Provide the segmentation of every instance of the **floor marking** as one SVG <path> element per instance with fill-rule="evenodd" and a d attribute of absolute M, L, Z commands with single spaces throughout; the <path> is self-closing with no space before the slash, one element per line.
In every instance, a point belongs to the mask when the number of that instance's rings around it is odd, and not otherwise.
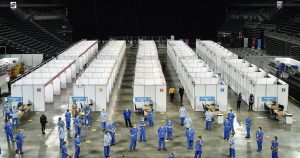
<path fill-rule="evenodd" d="M 93 132 L 98 131 L 95 129 L 90 130 Z"/>
<path fill-rule="evenodd" d="M 164 120 L 159 121 L 162 123 L 167 122 Z"/>
<path fill-rule="evenodd" d="M 259 119 L 267 119 L 269 117 L 256 117 Z"/>
<path fill-rule="evenodd" d="M 90 140 L 86 140 L 85 143 L 89 144 L 89 143 L 93 142 Z"/>
<path fill-rule="evenodd" d="M 161 115 L 166 114 L 164 112 L 160 112 L 160 114 L 163 114 Z"/>
<path fill-rule="evenodd" d="M 27 121 L 32 122 L 31 118 L 30 120 Z"/>

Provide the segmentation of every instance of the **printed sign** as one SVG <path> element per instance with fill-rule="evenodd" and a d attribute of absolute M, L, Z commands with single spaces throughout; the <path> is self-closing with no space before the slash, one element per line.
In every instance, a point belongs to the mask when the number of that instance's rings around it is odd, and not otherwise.
<path fill-rule="evenodd" d="M 215 101 L 215 97 L 213 96 L 200 96 L 199 99 L 201 101 Z"/>
<path fill-rule="evenodd" d="M 149 102 L 151 99 L 151 97 L 135 97 L 135 100 L 133 101 L 138 102 Z"/>
<path fill-rule="evenodd" d="M 265 102 L 276 102 L 277 101 L 277 97 L 262 97 L 262 101 Z"/>
<path fill-rule="evenodd" d="M 77 97 L 72 97 L 72 101 L 75 102 L 83 102 L 87 101 L 87 97 L 79 97 L 75 96 Z"/>
<path fill-rule="evenodd" d="M 220 88 L 220 91 L 223 92 L 224 92 L 224 88 Z"/>
<path fill-rule="evenodd" d="M 18 102 L 18 103 L 23 101 L 22 97 L 8 97 L 4 99 L 6 100 L 5 101 L 12 103 L 13 102 Z"/>

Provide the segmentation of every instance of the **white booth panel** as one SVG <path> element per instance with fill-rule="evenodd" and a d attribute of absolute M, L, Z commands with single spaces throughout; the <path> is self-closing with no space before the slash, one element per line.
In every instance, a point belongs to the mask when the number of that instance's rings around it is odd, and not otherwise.
<path fill-rule="evenodd" d="M 195 93 L 193 99 L 193 103 L 191 103 L 192 106 L 195 111 L 204 111 L 203 106 L 202 104 L 206 104 L 206 102 L 204 101 L 200 101 L 199 97 L 206 96 L 205 89 L 206 85 L 195 85 Z M 194 93 L 193 91 L 192 93 Z"/>
<path fill-rule="evenodd" d="M 66 69 L 66 81 L 67 83 L 71 83 L 72 81 L 72 72 L 71 68 L 67 68 L 69 69 Z"/>
<path fill-rule="evenodd" d="M 106 87 L 104 86 L 96 86 L 96 111 L 102 111 L 102 109 L 105 109 L 106 111 L 106 94 L 107 96 Z"/>
<path fill-rule="evenodd" d="M 56 78 L 52 81 L 53 85 L 54 95 L 60 95 L 60 79 L 58 78 Z"/>
<path fill-rule="evenodd" d="M 82 86 L 74 85 L 73 88 L 73 96 L 78 97 L 85 97 L 84 90 L 84 86 Z M 72 104 L 72 100 L 70 99 L 72 99 L 70 96 L 69 106 L 73 105 Z M 77 108 L 81 108 L 80 105 L 80 103 L 77 103 Z M 87 99 L 89 99 L 88 97 Z"/>
<path fill-rule="evenodd" d="M 34 97 L 34 90 L 33 85 L 24 85 L 22 86 L 23 98 L 23 103 L 26 104 L 33 104 L 34 102 L 33 103 Z M 33 107 L 32 105 L 30 110 L 32 111 L 34 110 Z"/>
<path fill-rule="evenodd" d="M 12 85 L 11 88 L 11 97 L 23 97 L 22 85 L 21 87 L 21 85 Z M 13 102 L 12 105 L 15 106 L 19 103 Z M 24 102 L 24 98 L 23 98 L 23 102 Z"/>
<path fill-rule="evenodd" d="M 33 107 L 33 111 L 45 111 L 45 92 L 44 85 L 34 85 L 34 98 Z"/>
<path fill-rule="evenodd" d="M 223 111 L 227 111 L 228 109 L 228 86 L 226 85 L 217 85 L 218 89 L 217 87 L 217 97 L 216 101 L 217 100 L 216 104 L 218 104 L 220 109 L 218 110 Z"/>
<path fill-rule="evenodd" d="M 92 102 L 95 102 L 96 98 L 95 91 L 95 86 L 93 85 L 87 85 L 83 86 L 84 88 L 84 93 L 85 95 L 84 96 L 88 97 L 89 101 L 91 98 Z M 91 107 L 92 110 L 95 111 L 96 110 L 96 106 Z"/>
<path fill-rule="evenodd" d="M 62 72 L 64 73 L 61 73 L 59 77 L 60 79 L 60 84 L 61 88 L 65 89 L 67 86 L 66 82 L 67 84 L 67 77 L 66 79 L 67 75 L 66 72 Z"/>
<path fill-rule="evenodd" d="M 155 111 L 162 112 L 166 112 L 166 94 L 167 94 L 166 90 L 166 86 L 157 86 L 154 88 L 156 88 L 155 92 L 156 91 L 155 101 L 154 105 L 155 103 Z"/>
<path fill-rule="evenodd" d="M 53 103 L 54 99 L 54 92 L 53 94 L 54 91 L 53 84 L 48 84 L 45 88 L 45 102 L 48 103 Z"/>
<path fill-rule="evenodd" d="M 288 107 L 288 98 L 289 86 L 287 85 L 278 85 L 277 94 L 278 92 L 278 104 L 284 105 L 285 107 L 284 106 L 284 111 L 287 111 Z"/>
<path fill-rule="evenodd" d="M 145 95 L 144 96 L 145 90 L 144 86 L 136 86 L 135 84 L 134 89 L 134 93 L 133 97 L 134 95 L 133 99 L 135 100 L 136 97 L 144 97 Z M 138 108 L 143 108 L 143 105 L 146 103 L 142 102 L 135 102 L 135 104 L 137 107 Z"/>
<path fill-rule="evenodd" d="M 253 110 L 256 111 L 264 111 L 264 104 L 262 104 L 259 102 L 259 98 L 264 97 L 265 97 L 266 93 L 266 85 L 256 85 L 255 88 L 254 101 Z"/>
<path fill-rule="evenodd" d="M 72 74 L 72 78 L 76 78 L 76 74 L 79 73 L 79 68 L 77 72 L 77 64 L 75 63 L 76 64 L 72 64 L 71 68 Z"/>
<path fill-rule="evenodd" d="M 83 68 L 84 63 L 82 55 L 80 58 L 79 56 L 79 69 L 82 70 Z"/>

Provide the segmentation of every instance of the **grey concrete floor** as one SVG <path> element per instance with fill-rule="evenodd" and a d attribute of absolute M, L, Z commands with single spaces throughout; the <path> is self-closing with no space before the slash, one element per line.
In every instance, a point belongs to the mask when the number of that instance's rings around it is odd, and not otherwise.
<path fill-rule="evenodd" d="M 111 147 L 111 152 L 112 158 L 119 158 L 123 153 L 128 158 L 167 158 L 172 151 L 178 158 L 192 158 L 194 155 L 194 151 L 187 151 L 186 146 L 185 129 L 179 125 L 179 118 L 178 111 L 180 107 L 178 95 L 174 103 L 167 102 L 167 113 L 155 113 L 155 127 L 147 127 L 146 133 L 147 143 L 137 143 L 137 151 L 133 152 L 129 152 L 129 128 L 125 127 L 122 113 L 125 108 L 132 108 L 132 97 L 133 93 L 132 86 L 134 77 L 135 59 L 137 49 L 132 49 L 128 48 L 123 63 L 119 76 L 114 88 L 111 101 L 108 107 L 108 112 L 111 118 L 117 124 L 116 145 Z M 294 114 L 294 120 L 293 125 L 289 125 L 268 119 L 266 114 L 262 112 L 256 112 L 248 113 L 246 104 L 243 102 L 240 113 L 235 111 L 235 102 L 236 96 L 231 90 L 228 97 L 230 103 L 236 114 L 235 124 L 237 141 L 236 146 L 237 158 L 266 158 L 271 157 L 270 145 L 274 135 L 279 136 L 279 157 L 286 158 L 300 158 L 300 116 L 296 114 L 300 109 L 293 103 L 289 101 L 289 113 Z M 48 104 L 45 113 L 48 118 L 49 123 L 47 127 L 45 136 L 42 135 L 40 129 L 39 118 L 42 112 L 31 112 L 26 114 L 21 120 L 19 128 L 24 130 L 25 139 L 24 146 L 24 158 L 55 158 L 60 157 L 58 134 L 56 124 L 58 117 L 62 116 L 67 107 L 66 98 L 72 94 L 72 86 L 69 84 L 67 89 L 62 91 L 62 95 L 55 97 L 55 104 Z M 204 143 L 203 152 L 203 158 L 219 158 L 228 157 L 228 142 L 223 140 L 223 127 L 214 122 L 211 131 L 204 131 L 205 121 L 204 123 L 203 113 L 193 111 L 188 100 L 184 96 L 184 104 L 187 110 L 188 115 L 192 117 L 193 121 L 192 127 L 195 129 L 196 135 L 202 134 Z M 82 144 L 80 157 L 91 158 L 103 158 L 103 134 L 101 130 L 100 112 L 92 112 L 92 128 L 83 128 L 82 135 Z M 174 140 L 166 142 L 167 147 L 167 151 L 157 151 L 157 146 L 158 142 L 157 135 L 157 128 L 164 123 L 169 116 L 174 122 Z M 175 85 L 178 91 L 180 83 L 170 60 L 166 54 L 166 49 L 159 49 L 159 57 L 167 59 L 167 68 L 165 75 L 168 85 Z M 12 144 L 7 144 L 4 129 L 0 127 L 0 144 L 2 151 L 1 157 L 5 158 L 12 157 L 16 146 Z M 262 153 L 256 153 L 257 148 L 254 136 L 257 127 L 262 126 L 265 136 Z M 253 125 L 251 131 L 252 137 L 249 141 L 244 139 L 245 135 L 244 120 L 249 114 L 253 119 Z M 69 153 L 74 153 L 74 148 L 73 140 L 74 132 L 73 127 L 67 137 Z M 142 116 L 134 113 L 131 121 L 135 123 L 140 120 Z M 0 126 L 3 127 L 3 117 L 1 117 Z M 170 101 L 168 96 L 167 101 Z"/>

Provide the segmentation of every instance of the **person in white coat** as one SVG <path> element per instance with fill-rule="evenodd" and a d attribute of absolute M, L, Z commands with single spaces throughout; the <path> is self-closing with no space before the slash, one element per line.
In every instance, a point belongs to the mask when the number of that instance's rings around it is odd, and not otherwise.
<path fill-rule="evenodd" d="M 180 110 L 179 108 L 179 112 L 180 118 L 181 126 L 184 126 L 184 123 L 186 114 L 186 110 L 182 104 Z"/>

